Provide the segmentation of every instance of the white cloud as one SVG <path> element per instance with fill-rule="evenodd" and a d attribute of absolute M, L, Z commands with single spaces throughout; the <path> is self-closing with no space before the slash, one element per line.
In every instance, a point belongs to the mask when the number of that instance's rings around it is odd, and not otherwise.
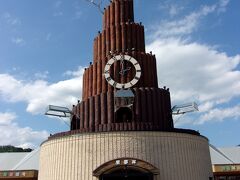
<path fill-rule="evenodd" d="M 240 55 L 233 56 L 231 57 L 208 46 L 195 43 L 190 43 L 175 39 L 165 40 L 158 39 L 147 47 L 147 49 L 152 50 L 156 54 L 157 60 L 159 83 L 161 85 L 167 85 L 172 90 L 172 97 L 175 102 L 185 102 L 194 99 L 198 100 L 201 104 L 210 101 L 217 104 L 229 101 L 232 97 L 240 96 L 240 71 L 235 69 L 240 63 Z"/>
<path fill-rule="evenodd" d="M 176 36 L 179 37 L 187 35 L 189 35 L 197 30 L 200 24 L 200 20 L 205 17 L 212 13 L 221 13 L 226 11 L 226 8 L 229 2 L 229 0 L 220 0 L 219 2 L 210 6 L 204 5 L 206 6 L 202 6 L 199 10 L 191 12 L 191 13 L 182 18 L 173 20 L 164 20 L 160 22 L 158 26 L 155 26 L 151 29 L 154 29 L 154 32 L 152 36 L 152 39 L 159 37 L 163 38 Z M 183 9 L 185 9 L 183 7 L 179 7 L 174 4 L 166 6 L 169 8 L 169 14 L 172 16 L 176 15 Z"/>
<path fill-rule="evenodd" d="M 71 108 L 72 105 L 77 103 L 77 100 L 81 97 L 82 83 L 82 77 L 83 69 L 79 68 L 78 72 L 71 72 L 74 74 L 78 74 L 78 76 L 71 77 L 70 79 L 65 80 L 50 84 L 47 81 L 41 80 L 30 81 L 26 82 L 22 80 L 19 80 L 12 76 L 8 74 L 0 74 L 0 94 L 5 101 L 13 102 L 17 102 L 22 101 L 27 103 L 26 111 L 35 114 L 44 113 L 46 107 L 50 104 L 64 106 Z"/>
<path fill-rule="evenodd" d="M 12 16 L 9 12 L 5 12 L 2 16 L 5 20 L 7 24 L 15 26 L 13 25 L 21 25 L 22 24 L 20 19 L 17 17 Z"/>
<path fill-rule="evenodd" d="M 11 113 L 7 112 L 4 113 L 0 112 L 0 126 L 3 125 L 8 125 L 12 123 L 12 122 L 16 117 L 15 113 Z"/>
<path fill-rule="evenodd" d="M 49 72 L 47 71 L 43 71 L 45 72 L 39 72 L 34 74 L 35 78 L 40 79 L 46 79 L 48 76 Z"/>
<path fill-rule="evenodd" d="M 20 46 L 26 45 L 24 44 L 26 43 L 24 39 L 20 37 L 15 37 L 17 38 L 14 37 L 11 39 L 12 43 L 13 43 Z"/>
<path fill-rule="evenodd" d="M 202 124 L 208 121 L 224 121 L 222 120 L 230 118 L 233 119 L 240 118 L 240 107 L 238 104 L 237 106 L 228 108 L 224 108 L 220 109 L 221 108 L 216 108 L 211 110 L 207 113 L 202 115 L 200 118 L 200 120 L 196 123 L 201 124 Z"/>
<path fill-rule="evenodd" d="M 0 112 L 0 130 L 1 134 L 0 139 L 1 145 L 12 145 L 25 148 L 35 148 L 44 140 L 49 136 L 49 133 L 45 131 L 35 131 L 29 127 L 23 127 L 25 128 L 19 127 L 19 125 L 13 120 L 15 120 L 17 116 L 13 113 L 4 113 Z"/>

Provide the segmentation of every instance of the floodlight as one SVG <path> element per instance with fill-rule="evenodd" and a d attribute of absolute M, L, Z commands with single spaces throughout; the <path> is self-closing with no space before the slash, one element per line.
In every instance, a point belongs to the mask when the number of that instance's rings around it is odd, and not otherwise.
<path fill-rule="evenodd" d="M 192 112 L 200 110 L 198 109 L 198 105 L 194 102 L 190 103 L 188 103 L 180 105 L 176 105 L 172 107 L 172 114 L 175 115 L 183 114 Z"/>
<path fill-rule="evenodd" d="M 72 113 L 72 111 L 71 111 L 66 107 L 57 106 L 53 105 L 48 105 L 47 109 L 45 113 L 45 115 L 53 116 L 62 117 L 70 117 Z"/>

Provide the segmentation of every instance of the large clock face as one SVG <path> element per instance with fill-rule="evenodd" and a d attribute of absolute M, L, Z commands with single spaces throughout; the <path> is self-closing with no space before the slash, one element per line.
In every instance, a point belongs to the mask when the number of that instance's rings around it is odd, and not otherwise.
<path fill-rule="evenodd" d="M 128 55 L 119 55 L 112 57 L 107 63 L 104 70 L 104 74 L 105 78 L 109 84 L 118 89 L 127 89 L 135 85 L 139 80 L 141 76 L 141 68 L 137 60 L 132 57 Z M 128 61 L 126 62 L 131 63 L 135 70 L 135 75 L 131 81 L 124 83 L 115 82 L 114 77 L 111 77 L 110 72 L 111 66 L 118 61 L 120 61 L 120 67 L 119 74 L 120 76 L 124 76 L 128 71 L 133 71 L 132 68 L 128 67 L 126 67 L 123 65 L 124 61 Z"/>

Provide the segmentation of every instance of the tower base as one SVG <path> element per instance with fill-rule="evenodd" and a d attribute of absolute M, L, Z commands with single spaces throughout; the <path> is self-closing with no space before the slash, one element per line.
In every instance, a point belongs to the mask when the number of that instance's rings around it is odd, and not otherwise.
<path fill-rule="evenodd" d="M 41 146 L 39 174 L 39 180 L 94 180 L 101 179 L 105 180 L 118 179 L 131 179 L 154 180 L 171 180 L 175 179 L 182 180 L 204 180 L 211 179 L 212 175 L 211 163 L 209 150 L 208 141 L 205 137 L 185 133 L 165 132 L 149 132 L 125 131 L 123 132 L 89 133 L 70 135 L 54 138 L 44 142 Z"/>

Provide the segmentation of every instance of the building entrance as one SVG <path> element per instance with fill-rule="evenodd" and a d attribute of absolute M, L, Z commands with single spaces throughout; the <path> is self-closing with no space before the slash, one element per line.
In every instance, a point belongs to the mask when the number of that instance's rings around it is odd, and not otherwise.
<path fill-rule="evenodd" d="M 109 174 L 105 174 L 101 176 L 100 180 L 153 180 L 153 174 L 151 173 L 147 173 L 134 170 L 129 170 L 123 169 L 125 170 L 119 170 L 112 172 Z"/>

